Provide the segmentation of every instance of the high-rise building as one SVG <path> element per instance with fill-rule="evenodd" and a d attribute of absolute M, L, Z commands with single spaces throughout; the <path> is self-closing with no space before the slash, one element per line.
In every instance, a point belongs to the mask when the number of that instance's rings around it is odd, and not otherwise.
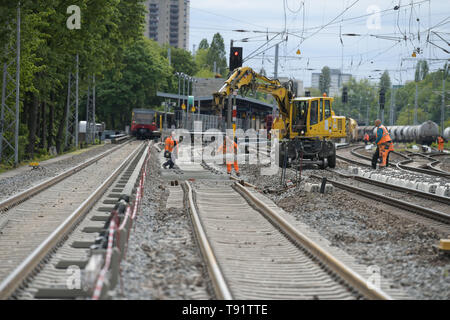
<path fill-rule="evenodd" d="M 188 49 L 189 45 L 189 10 L 190 0 L 147 0 L 146 3 L 147 12 L 146 17 L 146 24 L 144 34 L 147 37 L 156 41 L 161 44 L 169 44 L 174 47 Z"/>
<path fill-rule="evenodd" d="M 341 73 L 341 69 L 330 69 L 330 81 L 329 96 L 333 97 L 338 96 L 340 96 L 340 90 L 343 86 L 343 84 L 349 81 L 352 75 L 350 74 Z M 311 87 L 319 89 L 319 84 L 320 74 L 322 73 L 312 73 L 311 80 Z"/>

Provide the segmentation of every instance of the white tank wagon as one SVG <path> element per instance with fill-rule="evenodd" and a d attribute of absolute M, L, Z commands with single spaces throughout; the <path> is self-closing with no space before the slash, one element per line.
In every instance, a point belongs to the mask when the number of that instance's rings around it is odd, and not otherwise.
<path fill-rule="evenodd" d="M 436 141 L 439 134 L 439 129 L 438 125 L 434 122 L 430 120 L 428 120 L 420 125 L 417 129 L 416 134 L 416 141 L 419 143 L 429 145 Z"/>
<path fill-rule="evenodd" d="M 388 126 L 386 127 L 393 141 L 398 142 L 416 142 L 419 144 L 423 144 L 430 145 L 437 140 L 437 137 L 439 133 L 439 126 L 434 122 L 429 120 L 419 125 L 411 126 L 412 125 L 404 126 Z M 375 141 L 376 132 L 376 128 L 373 126 L 359 126 L 358 129 L 358 136 L 359 140 L 362 140 L 365 133 L 368 133 L 371 141 Z M 447 138 L 444 139 L 449 140 L 450 131 L 450 127 L 446 129 L 447 134 Z"/>
<path fill-rule="evenodd" d="M 450 127 L 449 127 L 445 128 L 445 129 L 443 133 L 443 138 L 447 141 L 449 141 L 450 139 Z"/>

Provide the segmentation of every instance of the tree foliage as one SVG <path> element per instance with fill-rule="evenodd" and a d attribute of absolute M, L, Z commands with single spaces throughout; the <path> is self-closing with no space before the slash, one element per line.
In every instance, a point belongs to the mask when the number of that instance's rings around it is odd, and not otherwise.
<path fill-rule="evenodd" d="M 171 47 L 171 65 L 176 72 L 182 72 L 191 76 L 192 76 L 198 71 L 198 67 L 195 62 L 194 58 L 190 52 L 184 49 L 180 48 Z M 167 55 L 169 44 L 164 44 L 160 54 L 164 57 L 167 57 Z"/>
<path fill-rule="evenodd" d="M 173 75 L 175 68 L 180 68 L 184 73 L 192 74 L 196 73 L 196 65 L 189 53 L 180 49 L 173 50 L 173 67 L 169 66 L 164 51 L 157 43 L 144 39 L 143 32 L 145 13 L 144 0 L 79 0 L 75 1 L 63 0 L 44 0 L 40 1 L 21 1 L 21 51 L 19 156 L 22 160 L 46 153 L 50 147 L 56 146 L 59 152 L 63 150 L 65 128 L 68 74 L 75 70 L 75 55 L 79 54 L 79 120 L 85 120 L 86 92 L 92 75 L 96 75 L 97 93 L 97 121 L 105 121 L 108 128 L 123 129 L 130 115 L 130 109 L 134 107 L 148 107 L 159 105 L 160 101 L 155 95 L 157 90 L 173 90 L 176 82 Z M 12 61 L 14 52 L 8 49 L 16 47 L 16 17 L 18 0 L 1 0 L 0 8 L 0 62 Z M 78 5 L 81 11 L 81 29 L 68 29 L 66 23 L 69 16 L 66 9 L 71 5 Z M 11 65 L 9 72 L 14 75 L 15 66 Z"/>
<path fill-rule="evenodd" d="M 125 48 L 122 62 L 125 66 L 122 70 L 120 79 L 115 79 L 114 74 L 114 70 L 110 70 L 105 74 L 105 78 L 98 87 L 98 92 L 97 96 L 98 104 L 102 106 L 99 112 L 100 117 L 105 120 L 109 127 L 116 128 L 122 128 L 131 122 L 131 112 L 133 108 L 145 108 L 149 106 L 159 104 L 159 100 L 156 97 L 156 92 L 167 90 L 172 84 L 173 78 L 171 70 L 166 59 L 161 54 L 162 50 L 155 41 L 145 39 L 141 39 Z"/>
<path fill-rule="evenodd" d="M 326 66 L 322 68 L 321 73 L 319 79 L 319 89 L 322 93 L 326 93 L 329 94 L 329 90 L 331 82 L 330 72 L 330 68 L 327 66 Z"/>
<path fill-rule="evenodd" d="M 195 76 L 200 77 L 213 77 L 219 74 L 224 77 L 228 74 L 228 69 L 224 41 L 220 33 L 216 33 L 213 38 L 209 46 L 207 39 L 202 39 L 199 44 L 199 48 L 195 55 L 195 62 L 197 69 Z M 214 61 L 216 64 L 216 74 L 214 74 Z"/>
<path fill-rule="evenodd" d="M 198 49 L 202 49 L 207 50 L 209 49 L 209 44 L 207 40 L 207 38 L 206 40 L 205 38 L 201 40 L 199 44 Z"/>
<path fill-rule="evenodd" d="M 380 90 L 383 89 L 386 95 L 388 93 L 391 87 L 391 82 L 389 74 L 387 70 L 386 71 L 385 70 L 380 78 L 380 82 L 379 84 Z"/>
<path fill-rule="evenodd" d="M 354 118 L 361 124 L 366 124 L 367 110 L 369 111 L 369 124 L 372 124 L 375 119 L 379 116 L 379 88 L 365 79 L 357 81 L 353 78 L 347 83 L 349 103 L 343 104 L 338 96 L 334 101 L 333 108 L 337 114 Z M 442 69 L 427 74 L 424 79 L 417 82 L 418 88 L 418 122 L 421 123 L 427 120 L 431 120 L 440 125 L 441 121 L 442 95 L 442 89 L 444 70 Z M 386 94 L 385 99 L 384 118 L 387 125 L 413 125 L 414 116 L 415 82 L 412 81 L 399 88 L 392 89 Z M 389 119 L 391 105 L 395 108 L 393 124 L 389 123 Z M 450 88 L 450 77 L 447 77 L 445 87 Z M 449 119 L 449 111 L 447 107 L 445 110 L 445 118 Z M 450 126 L 450 122 L 448 119 L 444 127 Z M 388 82 L 380 80 L 379 86 Z"/>

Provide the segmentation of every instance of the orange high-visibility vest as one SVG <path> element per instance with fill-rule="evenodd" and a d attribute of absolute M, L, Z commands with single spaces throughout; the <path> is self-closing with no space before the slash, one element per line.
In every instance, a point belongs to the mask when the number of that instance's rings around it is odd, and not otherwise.
<path fill-rule="evenodd" d="M 364 137 L 364 140 L 367 141 L 369 140 L 369 135 L 366 133 Z"/>
<path fill-rule="evenodd" d="M 382 125 L 380 125 L 379 128 L 381 128 L 383 130 L 383 134 L 382 137 L 377 144 L 379 145 L 387 142 L 392 141 L 392 140 L 387 129 Z M 378 139 L 378 130 L 376 130 L 376 136 Z"/>
<path fill-rule="evenodd" d="M 175 144 L 175 140 L 171 137 L 173 136 L 170 136 L 166 138 L 165 143 L 165 150 L 171 152 L 173 151 Z M 177 144 L 177 151 L 178 149 L 178 142 Z"/>
<path fill-rule="evenodd" d="M 444 139 L 442 137 L 438 137 L 438 144 L 443 144 L 444 143 Z"/>

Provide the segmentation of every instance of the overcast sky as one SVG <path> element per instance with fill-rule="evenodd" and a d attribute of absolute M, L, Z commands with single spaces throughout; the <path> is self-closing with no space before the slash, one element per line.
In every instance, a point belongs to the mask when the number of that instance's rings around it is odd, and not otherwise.
<path fill-rule="evenodd" d="M 440 59 L 448 59 L 450 56 L 441 49 L 427 42 L 427 36 L 435 44 L 449 51 L 450 47 L 441 37 L 450 43 L 450 2 L 446 0 L 382 0 L 378 1 L 354 0 L 233 0 L 190 0 L 190 50 L 204 38 L 210 42 L 215 32 L 220 32 L 224 39 L 228 57 L 230 41 L 248 38 L 250 42 L 235 42 L 234 46 L 243 46 L 244 60 L 261 45 L 260 54 L 244 62 L 244 66 L 249 66 L 259 71 L 263 66 L 268 76 L 273 77 L 275 48 L 271 46 L 282 41 L 279 46 L 279 68 L 278 75 L 303 80 L 305 86 L 311 85 L 311 72 L 319 72 L 325 64 L 331 68 L 340 68 L 358 78 L 371 76 L 375 80 L 380 77 L 380 70 L 388 70 L 395 85 L 413 79 L 416 60 L 410 57 L 415 47 L 424 51 L 415 58 Z M 445 61 L 429 60 L 431 70 L 441 67 Z M 344 36 L 349 33 L 359 34 L 362 36 Z M 407 41 L 396 41 L 406 35 Z M 244 33 L 233 31 L 239 29 L 249 31 Z M 275 37 L 267 45 L 267 38 Z M 400 10 L 394 10 L 395 5 L 400 5 Z M 430 28 L 438 34 L 426 31 Z M 298 48 L 301 52 L 300 56 L 296 54 Z"/>

